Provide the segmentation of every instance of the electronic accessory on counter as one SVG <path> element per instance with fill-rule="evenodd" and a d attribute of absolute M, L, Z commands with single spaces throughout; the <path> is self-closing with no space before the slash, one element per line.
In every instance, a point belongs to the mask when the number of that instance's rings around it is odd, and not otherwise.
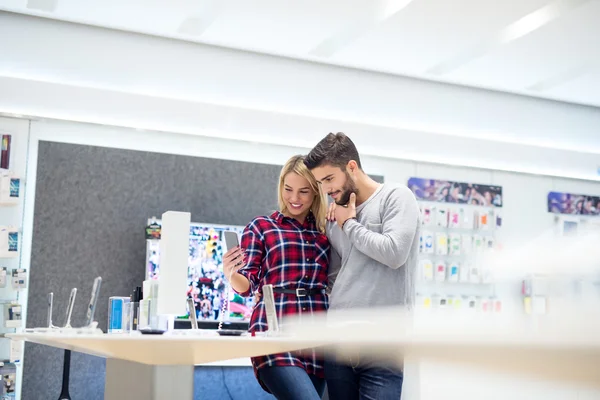
<path fill-rule="evenodd" d="M 222 336 L 240 336 L 248 332 L 241 330 L 233 330 L 221 329 L 217 331 L 218 334 Z"/>
<path fill-rule="evenodd" d="M 73 288 L 70 294 L 68 306 L 66 312 L 66 322 L 64 328 L 71 328 L 71 319 L 72 313 L 74 306 L 75 301 L 77 292 L 77 288 Z"/>
<path fill-rule="evenodd" d="M 165 333 L 165 330 L 146 328 L 141 328 L 143 329 L 139 329 L 139 330 L 142 334 L 155 335 L 161 335 Z"/>
<path fill-rule="evenodd" d="M 264 302 L 268 328 L 268 333 L 275 333 L 279 332 L 279 328 L 277 314 L 275 306 L 274 298 L 273 285 L 263 285 L 262 289 L 263 301 Z"/>
<path fill-rule="evenodd" d="M 102 277 L 97 277 L 94 281 L 90 301 L 87 312 L 86 317 L 86 326 L 88 327 L 92 325 L 94 321 L 94 316 L 101 286 L 102 282 Z"/>
<path fill-rule="evenodd" d="M 108 333 L 120 333 L 129 332 L 129 308 L 131 300 L 131 297 L 111 296 L 109 300 Z"/>
<path fill-rule="evenodd" d="M 235 268 L 231 272 L 228 277 L 229 286 L 228 284 L 225 295 L 222 299 L 222 305 L 220 315 L 220 319 L 218 327 L 218 331 L 222 331 L 225 315 L 228 308 L 229 297 L 231 288 L 231 281 Z M 238 246 L 239 246 L 239 238 L 237 233 L 233 231 L 224 231 L 223 233 L 225 240 L 225 244 L 228 251 Z M 195 307 L 194 310 L 195 313 Z"/>
<path fill-rule="evenodd" d="M 48 294 L 47 300 L 48 304 L 47 305 L 47 316 L 48 328 L 52 328 L 54 327 L 52 322 L 53 302 L 53 291 Z"/>
<path fill-rule="evenodd" d="M 143 297 L 142 287 L 137 285 L 131 298 L 130 307 L 130 325 L 132 331 L 138 330 L 140 317 L 140 303 Z"/>
<path fill-rule="evenodd" d="M 187 301 L 188 308 L 190 316 L 191 329 L 194 330 L 198 330 L 198 324 L 196 316 L 194 300 L 192 298 L 188 298 Z"/>

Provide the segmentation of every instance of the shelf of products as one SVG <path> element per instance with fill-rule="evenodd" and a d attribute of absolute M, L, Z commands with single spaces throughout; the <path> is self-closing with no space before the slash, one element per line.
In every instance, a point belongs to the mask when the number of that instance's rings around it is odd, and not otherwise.
<path fill-rule="evenodd" d="M 0 305 L 3 309 L 0 315 L 0 376 L 2 384 L 0 386 L 0 400 L 20 398 L 20 382 L 22 374 L 23 343 L 4 338 L 4 334 L 20 332 L 25 326 L 27 295 L 28 271 L 22 264 L 21 250 L 22 244 L 22 229 L 24 210 L 24 199 L 26 166 L 29 130 L 29 122 L 25 120 L 5 118 L 0 118 L 0 265 Z"/>
<path fill-rule="evenodd" d="M 456 205 L 440 202 L 420 201 L 421 227 L 418 268 L 417 306 L 426 309 L 473 310 L 485 313 L 497 313 L 502 311 L 502 301 L 496 294 L 492 271 L 486 263 L 486 257 L 499 248 L 495 235 L 502 225 L 502 213 L 497 207 L 489 206 Z"/>

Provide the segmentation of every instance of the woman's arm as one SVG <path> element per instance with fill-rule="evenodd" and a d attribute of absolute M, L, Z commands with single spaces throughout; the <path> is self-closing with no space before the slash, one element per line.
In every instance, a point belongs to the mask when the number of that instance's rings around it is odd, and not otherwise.
<path fill-rule="evenodd" d="M 226 279 L 230 282 L 231 287 L 240 294 L 248 292 L 250 288 L 250 280 L 238 272 L 239 269 L 245 265 L 245 252 L 238 246 L 229 250 L 228 250 L 223 257 L 223 268 Z"/>
<path fill-rule="evenodd" d="M 264 245 L 264 239 L 259 224 L 261 219 L 254 219 L 244 230 L 241 241 L 241 249 L 232 251 L 232 257 L 235 258 L 234 254 L 237 254 L 237 262 L 232 261 L 227 265 L 237 271 L 231 274 L 231 269 L 228 270 L 226 278 L 230 280 L 233 289 L 242 296 L 249 296 L 252 292 L 256 292 L 263 275 L 263 270 L 262 266 L 265 252 Z"/>

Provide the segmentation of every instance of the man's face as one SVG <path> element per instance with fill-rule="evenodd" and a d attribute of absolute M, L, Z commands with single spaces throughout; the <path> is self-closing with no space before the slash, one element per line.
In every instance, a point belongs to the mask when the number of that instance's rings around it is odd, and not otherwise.
<path fill-rule="evenodd" d="M 324 193 L 328 194 L 338 205 L 344 205 L 348 204 L 351 193 L 357 193 L 358 191 L 353 177 L 346 170 L 339 167 L 328 165 L 324 165 L 315 168 L 311 171 L 321 186 Z"/>

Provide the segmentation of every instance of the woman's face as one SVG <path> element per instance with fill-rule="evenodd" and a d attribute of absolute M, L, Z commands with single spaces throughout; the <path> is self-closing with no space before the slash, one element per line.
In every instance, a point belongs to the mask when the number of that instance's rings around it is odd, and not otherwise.
<path fill-rule="evenodd" d="M 290 172 L 284 178 L 284 184 L 282 196 L 290 215 L 295 217 L 308 214 L 316 194 L 311 189 L 309 181 L 305 178 L 293 172 Z"/>

